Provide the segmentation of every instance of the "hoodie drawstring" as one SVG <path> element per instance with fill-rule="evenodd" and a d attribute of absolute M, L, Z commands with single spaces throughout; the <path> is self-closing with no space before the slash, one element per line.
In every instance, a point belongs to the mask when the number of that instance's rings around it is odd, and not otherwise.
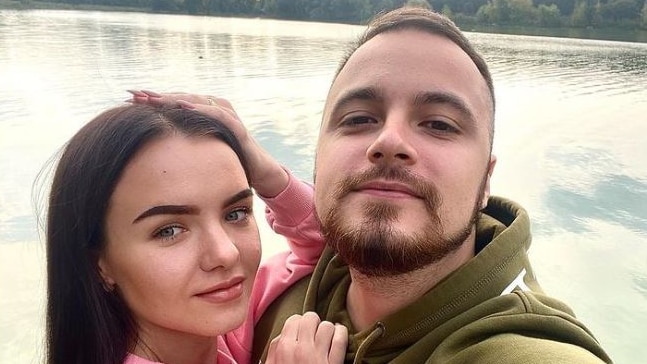
<path fill-rule="evenodd" d="M 370 346 L 384 334 L 385 330 L 384 326 L 382 322 L 377 322 L 374 329 L 360 345 L 357 350 L 353 364 L 361 364 L 364 357 Z"/>

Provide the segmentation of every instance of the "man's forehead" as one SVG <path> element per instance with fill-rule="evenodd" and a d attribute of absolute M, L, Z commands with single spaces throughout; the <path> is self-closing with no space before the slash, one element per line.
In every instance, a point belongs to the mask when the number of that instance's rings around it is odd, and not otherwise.
<path fill-rule="evenodd" d="M 370 87 L 379 88 L 382 81 L 395 80 L 401 80 L 409 84 L 416 83 L 421 83 L 425 80 L 430 80 L 429 74 L 437 74 L 443 78 L 456 77 L 460 79 L 462 74 L 468 73 L 473 77 L 481 78 L 478 69 L 469 57 L 461 48 L 446 37 L 422 31 L 406 29 L 390 31 L 376 36 L 359 47 L 350 57 L 333 81 L 330 91 L 329 97 L 345 89 L 350 88 Z"/>
<path fill-rule="evenodd" d="M 387 54 L 391 53 L 396 54 L 403 51 L 411 52 L 420 51 L 428 51 L 430 52 L 439 47 L 445 47 L 454 48 L 461 53 L 465 53 L 458 45 L 444 35 L 425 30 L 414 28 L 399 29 L 391 30 L 376 35 L 358 47 L 349 57 L 346 66 L 359 58 L 363 58 L 367 53 L 370 54 L 376 53 Z M 345 66 L 339 71 L 342 72 Z"/>
<path fill-rule="evenodd" d="M 407 85 L 414 83 L 420 86 L 419 92 L 435 91 L 433 85 L 424 85 L 428 81 L 432 82 L 445 80 L 445 84 L 449 86 L 456 81 L 462 81 L 467 89 L 486 93 L 487 98 L 490 98 L 487 83 L 474 62 L 470 57 L 461 47 L 445 36 L 425 30 L 407 28 L 388 31 L 377 35 L 360 46 L 348 59 L 346 63 L 332 83 L 326 103 L 326 108 L 332 107 L 331 103 L 349 88 L 363 88 L 372 87 L 379 90 L 381 80 L 407 80 Z M 393 64 L 402 66 L 394 70 Z"/>

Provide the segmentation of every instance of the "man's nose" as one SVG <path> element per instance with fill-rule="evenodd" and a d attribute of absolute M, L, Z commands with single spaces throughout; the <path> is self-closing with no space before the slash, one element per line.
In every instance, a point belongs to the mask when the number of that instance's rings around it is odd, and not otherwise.
<path fill-rule="evenodd" d="M 376 138 L 372 143 L 367 150 L 367 156 L 370 161 L 375 164 L 398 164 L 411 165 L 417 162 L 418 157 L 417 152 L 412 143 L 411 136 L 411 132 L 409 123 L 403 120 L 387 120 L 380 131 Z"/>

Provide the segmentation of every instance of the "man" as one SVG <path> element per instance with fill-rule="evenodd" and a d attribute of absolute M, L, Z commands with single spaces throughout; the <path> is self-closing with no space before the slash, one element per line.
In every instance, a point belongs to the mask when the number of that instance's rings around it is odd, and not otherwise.
<path fill-rule="evenodd" d="M 315 172 L 315 206 L 328 247 L 313 274 L 288 290 L 270 307 L 256 327 L 253 362 L 257 362 L 289 316 L 315 310 L 322 319 L 347 325 L 350 334 L 346 363 L 594 363 L 611 362 L 599 344 L 565 304 L 544 295 L 534 277 L 526 254 L 530 244 L 529 220 L 526 212 L 512 201 L 490 196 L 490 181 L 497 159 L 491 154 L 494 129 L 494 91 L 487 65 L 454 24 L 440 15 L 417 8 L 402 8 L 377 17 L 342 63 L 330 89 L 324 111 L 317 149 Z"/>

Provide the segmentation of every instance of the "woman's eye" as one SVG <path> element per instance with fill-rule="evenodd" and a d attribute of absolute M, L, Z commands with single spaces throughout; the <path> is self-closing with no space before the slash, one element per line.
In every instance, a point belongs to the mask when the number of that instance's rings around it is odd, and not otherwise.
<path fill-rule="evenodd" d="M 225 219 L 227 221 L 232 221 L 234 222 L 244 220 L 248 217 L 250 213 L 250 209 L 248 208 L 241 208 L 232 211 L 226 214 Z"/>
<path fill-rule="evenodd" d="M 185 231 L 185 229 L 179 226 L 168 226 L 160 229 L 155 232 L 154 236 L 157 238 L 165 240 L 174 239 L 181 233 Z"/>

